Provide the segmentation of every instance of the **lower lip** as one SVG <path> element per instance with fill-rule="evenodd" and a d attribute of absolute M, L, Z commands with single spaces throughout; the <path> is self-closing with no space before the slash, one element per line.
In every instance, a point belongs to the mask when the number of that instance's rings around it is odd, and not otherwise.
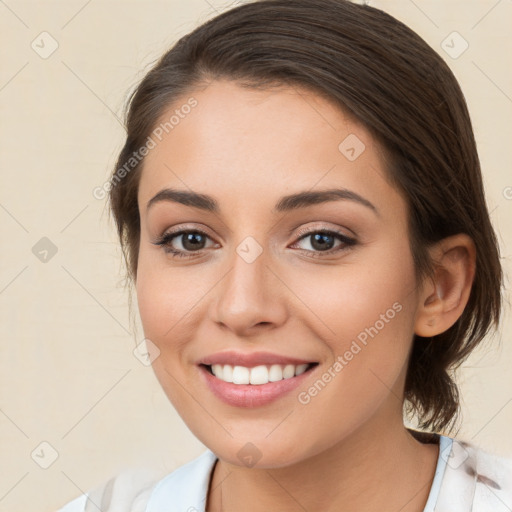
<path fill-rule="evenodd" d="M 259 385 L 240 385 L 226 382 L 216 377 L 204 366 L 200 365 L 199 368 L 204 377 L 209 388 L 219 399 L 228 404 L 233 406 L 245 408 L 251 408 L 265 405 L 274 401 L 295 389 L 303 383 L 315 369 L 317 364 L 303 373 L 297 376 L 282 380 Z"/>

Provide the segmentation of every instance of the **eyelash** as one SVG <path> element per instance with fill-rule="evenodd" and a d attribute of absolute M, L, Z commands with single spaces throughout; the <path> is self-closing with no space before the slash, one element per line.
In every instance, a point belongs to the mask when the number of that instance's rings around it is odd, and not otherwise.
<path fill-rule="evenodd" d="M 342 245 L 337 248 L 330 249 L 327 251 L 314 251 L 302 249 L 302 251 L 315 258 L 320 258 L 324 255 L 330 255 L 345 250 L 345 251 L 357 244 L 357 240 L 346 236 L 342 233 L 335 230 L 320 229 L 312 230 L 303 229 L 297 233 L 298 239 L 294 244 L 314 234 L 332 235 L 343 243 Z M 175 258 L 191 258 L 195 254 L 201 253 L 204 249 L 193 252 L 178 250 L 171 247 L 172 240 L 180 235 L 192 233 L 197 234 L 210 238 L 205 232 L 197 229 L 189 229 L 166 233 L 153 242 L 153 245 L 162 246 L 165 252 Z"/>

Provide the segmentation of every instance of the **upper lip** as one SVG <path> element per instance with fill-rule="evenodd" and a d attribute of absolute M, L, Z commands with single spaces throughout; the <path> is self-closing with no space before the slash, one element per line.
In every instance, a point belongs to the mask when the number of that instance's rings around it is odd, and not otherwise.
<path fill-rule="evenodd" d="M 233 351 L 226 351 L 213 354 L 205 357 L 198 361 L 198 364 L 211 365 L 216 364 L 238 366 L 252 367 L 260 365 L 270 365 L 274 364 L 285 365 L 289 364 L 298 365 L 311 363 L 315 361 L 301 359 L 284 355 L 267 352 L 259 352 L 245 353 Z"/>

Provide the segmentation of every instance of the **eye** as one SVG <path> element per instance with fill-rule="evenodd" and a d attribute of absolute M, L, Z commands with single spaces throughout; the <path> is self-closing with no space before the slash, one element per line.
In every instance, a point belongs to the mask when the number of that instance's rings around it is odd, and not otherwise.
<path fill-rule="evenodd" d="M 357 241 L 353 238 L 348 237 L 342 233 L 334 230 L 320 229 L 310 230 L 302 230 L 297 234 L 301 237 L 290 247 L 292 247 L 304 240 L 310 240 L 309 244 L 312 249 L 301 249 L 305 252 L 314 257 L 322 257 L 324 254 L 329 255 L 345 250 L 357 244 Z M 192 230 L 183 230 L 166 233 L 152 243 L 155 245 L 162 246 L 164 251 L 174 257 L 193 257 L 195 253 L 201 253 L 205 248 L 206 241 L 211 239 L 204 231 L 196 229 Z M 181 248 L 174 247 L 175 239 L 180 242 Z M 332 247 L 337 239 L 341 243 L 336 247 Z"/>
<path fill-rule="evenodd" d="M 293 244 L 295 245 L 304 240 L 309 241 L 308 245 L 313 248 L 304 250 L 314 257 L 321 257 L 325 254 L 330 255 L 347 249 L 357 244 L 357 242 L 354 238 L 348 237 L 344 234 L 338 231 L 332 230 L 320 229 L 311 230 L 303 230 L 299 231 L 300 238 Z M 333 246 L 337 239 L 340 243 L 338 246 L 333 248 Z"/>
<path fill-rule="evenodd" d="M 204 232 L 196 229 L 194 230 L 184 230 L 173 232 L 168 232 L 163 235 L 152 244 L 162 246 L 164 251 L 171 254 L 174 257 L 190 257 L 189 252 L 198 252 L 204 249 L 206 240 L 211 238 Z M 182 248 L 177 248 L 173 247 L 173 243 L 174 239 L 177 239 Z"/>

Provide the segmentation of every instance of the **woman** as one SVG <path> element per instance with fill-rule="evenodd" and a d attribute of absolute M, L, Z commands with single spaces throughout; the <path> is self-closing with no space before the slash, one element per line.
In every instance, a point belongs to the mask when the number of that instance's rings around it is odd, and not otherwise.
<path fill-rule="evenodd" d="M 180 40 L 148 73 L 131 97 L 127 118 L 127 137 L 109 185 L 110 202 L 130 276 L 136 287 L 139 310 L 155 374 L 176 410 L 208 451 L 158 482 L 118 478 L 68 504 L 62 511 L 105 510 L 114 511 L 377 511 L 503 511 L 512 509 L 512 461 L 451 437 L 460 405 L 452 373 L 500 320 L 502 275 L 498 247 L 485 202 L 480 167 L 468 111 L 457 81 L 443 60 L 415 33 L 383 11 L 342 0 L 266 0 L 243 5 L 214 18 Z M 418 423 L 419 430 L 404 427 L 404 415 Z"/>

